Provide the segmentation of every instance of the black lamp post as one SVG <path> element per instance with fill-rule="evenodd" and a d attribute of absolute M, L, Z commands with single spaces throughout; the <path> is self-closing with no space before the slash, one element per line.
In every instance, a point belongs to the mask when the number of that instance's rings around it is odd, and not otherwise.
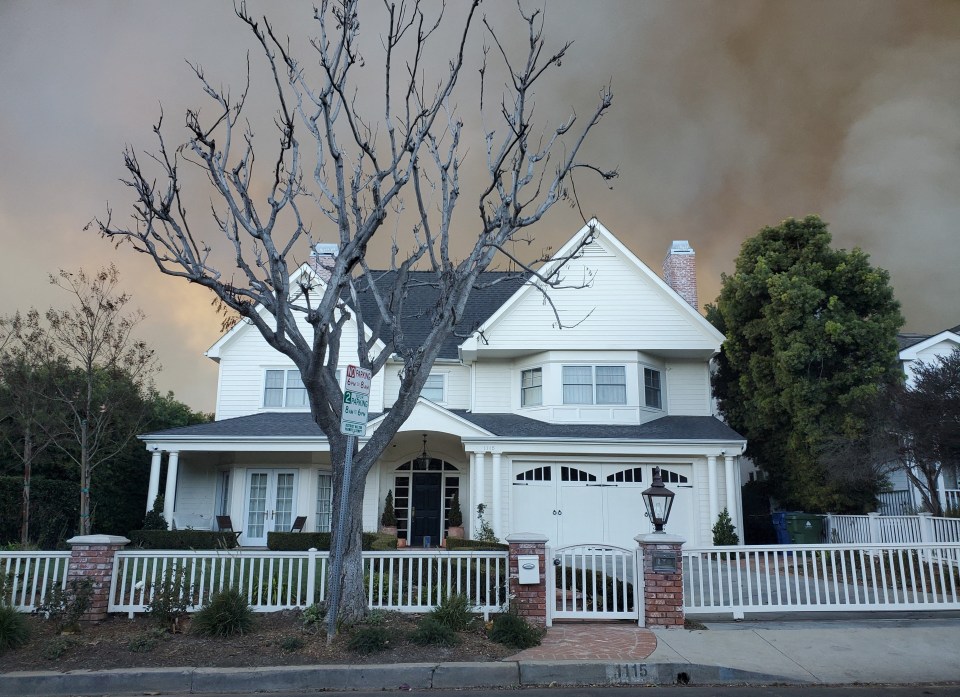
<path fill-rule="evenodd" d="M 675 494 L 663 485 L 660 467 L 655 467 L 653 471 L 653 481 L 651 487 L 642 492 L 642 497 L 648 514 L 654 525 L 655 533 L 663 533 L 671 511 Z"/>

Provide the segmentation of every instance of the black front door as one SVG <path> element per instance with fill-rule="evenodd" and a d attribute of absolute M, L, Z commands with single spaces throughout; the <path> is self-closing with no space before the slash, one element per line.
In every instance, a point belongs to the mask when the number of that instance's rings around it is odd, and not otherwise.
<path fill-rule="evenodd" d="M 412 509 L 411 542 L 412 546 L 428 546 L 425 538 L 429 537 L 429 546 L 435 547 L 439 546 L 441 538 L 441 496 L 442 477 L 441 473 L 413 473 L 411 505 Z"/>

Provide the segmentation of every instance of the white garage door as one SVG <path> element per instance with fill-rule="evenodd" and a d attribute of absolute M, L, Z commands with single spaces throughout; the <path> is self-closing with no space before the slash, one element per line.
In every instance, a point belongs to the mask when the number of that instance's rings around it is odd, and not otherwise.
<path fill-rule="evenodd" d="M 599 542 L 632 549 L 636 544 L 633 538 L 638 534 L 653 532 L 640 493 L 651 485 L 653 465 L 534 463 L 514 462 L 511 492 L 511 531 L 547 534 L 553 547 Z M 692 489 L 692 465 L 661 466 L 665 483 L 676 495 L 667 531 L 694 541 L 694 513 Z"/>

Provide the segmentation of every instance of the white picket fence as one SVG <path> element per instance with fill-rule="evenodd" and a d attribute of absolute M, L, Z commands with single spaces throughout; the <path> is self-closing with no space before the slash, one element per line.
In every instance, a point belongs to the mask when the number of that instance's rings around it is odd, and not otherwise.
<path fill-rule="evenodd" d="M 951 543 L 960 542 L 960 518 L 936 517 L 926 514 L 910 516 L 882 516 L 877 514 L 859 515 L 831 515 L 825 516 L 825 535 L 828 542 L 835 544 L 914 544 Z"/>
<path fill-rule="evenodd" d="M 739 619 L 747 612 L 874 611 L 883 610 L 960 610 L 960 543 L 947 544 L 894 544 L 747 546 L 684 549 L 684 609 L 688 614 L 731 613 Z"/>
<path fill-rule="evenodd" d="M 0 556 L 0 574 L 3 582 L 0 586 L 3 590 L 3 597 L 0 597 L 0 604 L 7 604 L 25 612 L 31 612 L 44 603 L 51 588 L 66 588 L 67 570 L 70 558 L 70 552 L 28 551 L 17 552 L 3 552 Z"/>
<path fill-rule="evenodd" d="M 181 593 L 190 612 L 208 603 L 213 594 L 227 588 L 237 588 L 243 593 L 254 612 L 267 612 L 308 606 L 327 599 L 329 552 L 279 552 L 228 550 L 194 551 L 123 550 L 115 556 L 108 612 L 125 612 L 130 616 L 147 611 L 160 589 Z M 363 552 L 364 574 L 369 607 L 405 612 L 427 612 L 440 603 L 443 597 L 453 594 L 465 595 L 473 609 L 486 617 L 507 605 L 507 552 L 426 550 L 397 552 Z"/>

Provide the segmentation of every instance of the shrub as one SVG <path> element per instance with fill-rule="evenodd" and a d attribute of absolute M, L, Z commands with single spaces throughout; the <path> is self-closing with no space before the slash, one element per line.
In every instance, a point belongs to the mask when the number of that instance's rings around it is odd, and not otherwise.
<path fill-rule="evenodd" d="M 24 617 L 13 607 L 6 605 L 0 605 L 0 655 L 9 649 L 16 649 L 26 644 L 29 639 L 29 628 Z"/>
<path fill-rule="evenodd" d="M 393 500 L 392 488 L 386 495 L 384 509 L 381 516 L 380 525 L 388 527 L 396 527 L 397 523 Z"/>
<path fill-rule="evenodd" d="M 156 628 L 138 634 L 131 639 L 128 645 L 128 650 L 132 652 L 141 653 L 149 652 L 156 648 L 166 633 L 163 629 Z"/>
<path fill-rule="evenodd" d="M 82 617 L 90 609 L 93 592 L 93 581 L 89 578 L 71 580 L 66 588 L 62 588 L 57 584 L 53 584 L 48 588 L 45 601 L 37 607 L 37 612 L 56 624 L 57 631 L 62 632 L 66 630 L 79 631 L 80 627 L 79 623 Z"/>
<path fill-rule="evenodd" d="M 237 547 L 236 535 L 231 532 L 195 530 L 191 529 L 177 530 L 144 530 L 129 531 L 128 536 L 133 546 L 150 549 L 188 550 L 203 549 L 229 549 Z"/>
<path fill-rule="evenodd" d="M 539 645 L 542 639 L 543 632 L 532 626 L 522 617 L 512 611 L 499 615 L 494 618 L 492 627 L 488 637 L 495 642 L 519 649 L 524 649 Z"/>
<path fill-rule="evenodd" d="M 68 651 L 79 643 L 75 637 L 65 636 L 58 636 L 52 638 L 45 642 L 41 650 L 41 655 L 48 660 L 55 660 L 60 658 Z"/>
<path fill-rule="evenodd" d="M 460 527 L 463 523 L 462 513 L 459 501 L 459 495 L 458 491 L 454 491 L 451 499 L 447 522 L 448 526 L 455 527 Z"/>
<path fill-rule="evenodd" d="M 301 616 L 301 622 L 303 630 L 310 633 L 316 633 L 322 630 L 327 614 L 327 605 L 325 601 L 320 603 L 316 603 L 304 609 Z"/>
<path fill-rule="evenodd" d="M 481 503 L 477 505 L 478 530 L 474 538 L 481 541 L 491 543 L 500 543 L 489 523 L 484 517 L 484 513 L 486 508 L 485 504 Z"/>
<path fill-rule="evenodd" d="M 285 636 L 280 639 L 279 644 L 281 650 L 288 653 L 295 652 L 303 648 L 305 646 L 303 639 L 297 636 Z"/>
<path fill-rule="evenodd" d="M 149 617 L 160 627 L 166 630 L 176 632 L 182 619 L 187 614 L 187 609 L 191 602 L 191 593 L 186 583 L 186 569 L 178 564 L 166 570 L 162 580 L 154 590 L 152 599 L 146 608 Z"/>
<path fill-rule="evenodd" d="M 436 621 L 454 631 L 466 630 L 475 617 L 470 609 L 469 601 L 465 595 L 454 594 L 445 598 L 428 616 L 432 616 Z"/>
<path fill-rule="evenodd" d="M 227 589 L 213 595 L 208 604 L 195 614 L 191 625 L 193 630 L 202 635 L 221 637 L 243 634 L 251 629 L 253 622 L 253 614 L 244 595 L 238 589 Z"/>
<path fill-rule="evenodd" d="M 306 551 L 312 548 L 322 551 L 331 551 L 331 532 L 311 533 L 269 532 L 267 538 L 267 547 L 272 551 Z M 366 551 L 377 549 L 396 549 L 396 537 L 389 535 L 383 535 L 376 533 L 362 532 L 362 549 Z M 388 546 L 392 540 L 393 547 Z"/>
<path fill-rule="evenodd" d="M 153 507 L 145 516 L 142 526 L 142 530 L 161 530 L 166 531 L 168 527 L 167 522 L 163 514 L 164 504 L 164 497 L 160 495 L 155 498 Z"/>
<path fill-rule="evenodd" d="M 347 648 L 351 651 L 362 654 L 370 654 L 385 650 L 389 647 L 389 639 L 387 630 L 382 627 L 373 627 L 365 626 L 357 629 L 353 634 L 347 644 Z"/>
<path fill-rule="evenodd" d="M 460 642 L 454 630 L 444 624 L 436 617 L 433 612 L 424 616 L 420 621 L 411 636 L 411 640 L 418 645 L 453 646 Z"/>
<path fill-rule="evenodd" d="M 739 545 L 739 538 L 736 532 L 727 508 L 725 507 L 720 513 L 716 522 L 712 529 L 713 537 L 713 544 L 717 546 L 732 545 Z"/>
<path fill-rule="evenodd" d="M 453 538 L 447 538 L 446 543 L 448 551 L 465 550 L 490 551 L 509 551 L 509 545 L 497 542 L 493 542 L 481 540 L 477 540 Z"/>

